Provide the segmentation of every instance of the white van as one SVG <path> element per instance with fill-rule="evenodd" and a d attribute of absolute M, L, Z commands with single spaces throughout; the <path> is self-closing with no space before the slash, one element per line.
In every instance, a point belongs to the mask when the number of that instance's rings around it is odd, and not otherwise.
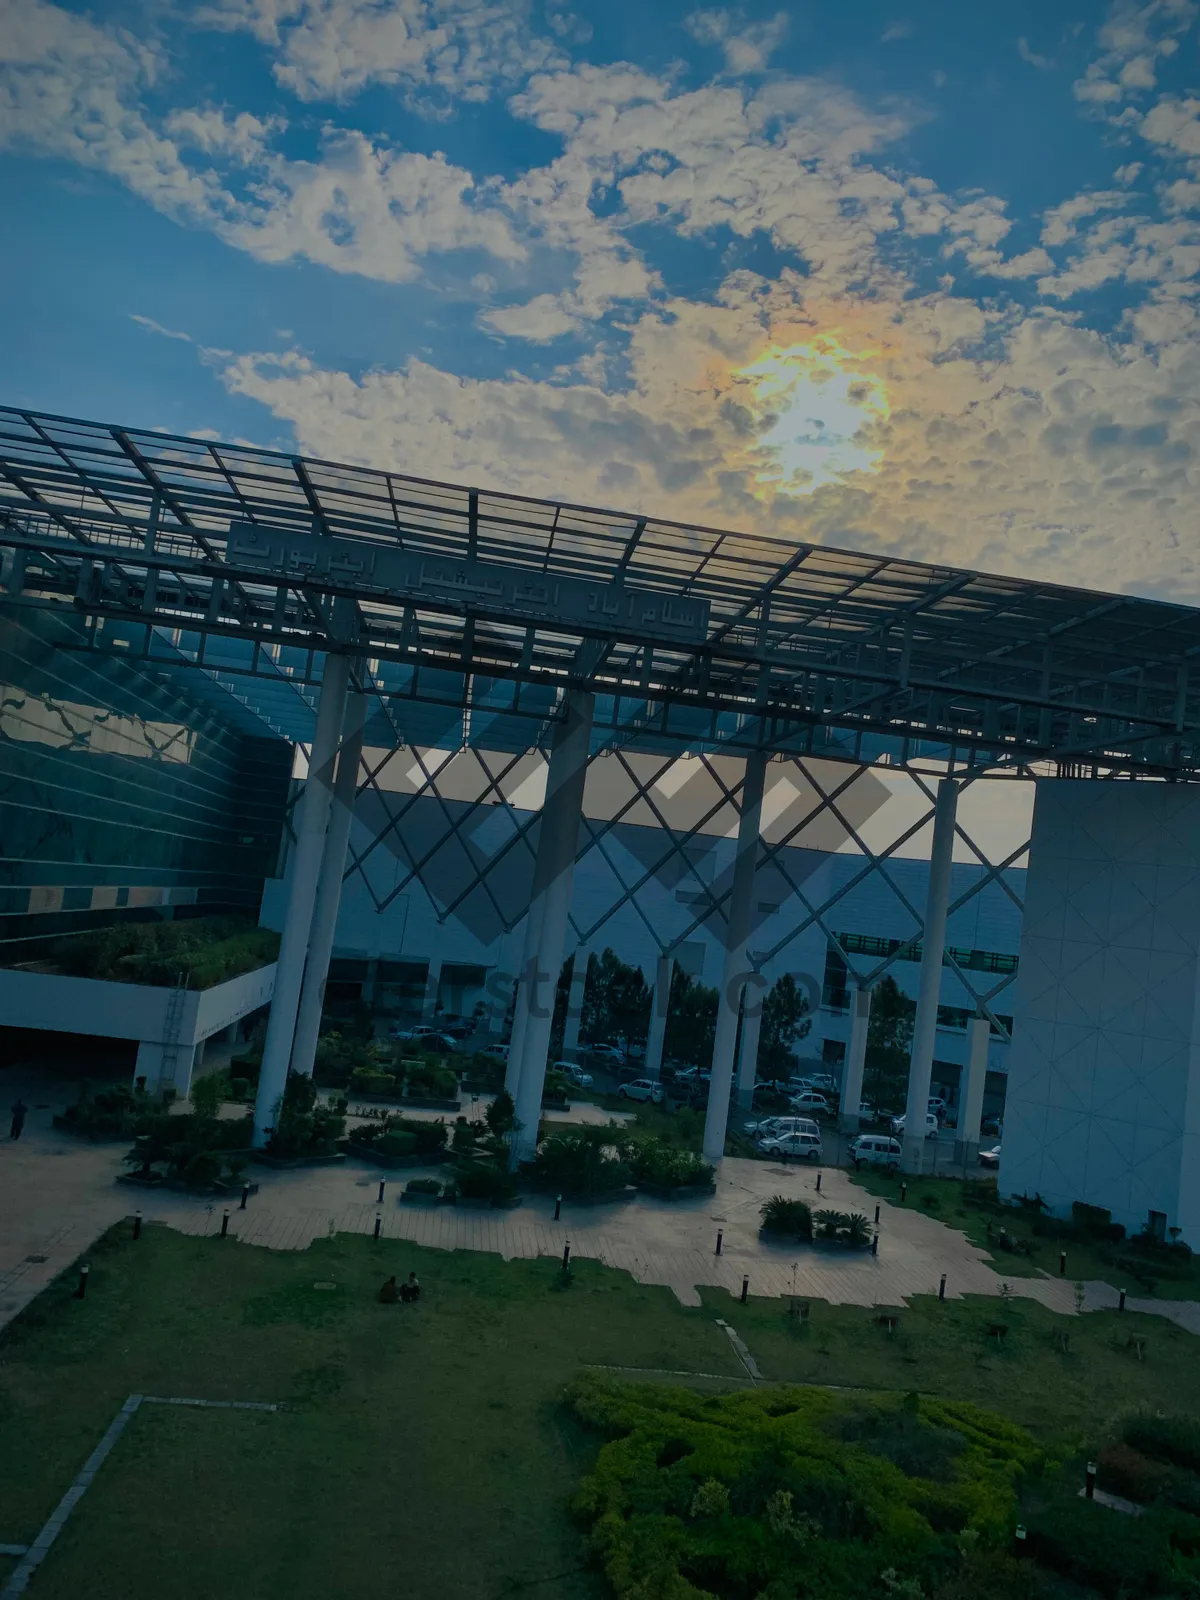
<path fill-rule="evenodd" d="M 856 1171 L 865 1165 L 884 1166 L 890 1175 L 898 1169 L 903 1147 L 898 1140 L 883 1135 L 863 1134 L 851 1142 L 849 1149 Z"/>

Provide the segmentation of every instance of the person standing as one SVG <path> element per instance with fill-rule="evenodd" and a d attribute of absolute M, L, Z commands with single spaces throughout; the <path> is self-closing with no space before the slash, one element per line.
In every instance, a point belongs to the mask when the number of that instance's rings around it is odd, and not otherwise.
<path fill-rule="evenodd" d="M 29 1109 L 19 1096 L 11 1110 L 12 1121 L 11 1119 L 10 1139 L 15 1140 L 20 1138 Z"/>

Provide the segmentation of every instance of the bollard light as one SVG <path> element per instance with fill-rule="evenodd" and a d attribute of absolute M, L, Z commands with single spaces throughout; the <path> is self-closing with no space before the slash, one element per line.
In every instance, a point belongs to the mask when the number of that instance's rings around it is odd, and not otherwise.
<path fill-rule="evenodd" d="M 137 1211 L 134 1217 L 132 1237 L 135 1241 L 140 1239 L 142 1228 L 142 1213 Z"/>
<path fill-rule="evenodd" d="M 564 1273 L 569 1270 L 571 1245 L 569 1239 L 565 1242 L 562 1259 L 562 1269 Z"/>
<path fill-rule="evenodd" d="M 561 1219 L 562 1197 L 561 1193 L 556 1195 L 555 1204 L 554 1216 L 553 1220 L 557 1221 Z"/>
<path fill-rule="evenodd" d="M 377 1213 L 374 1225 L 374 1240 L 380 1239 L 382 1220 L 381 1214 Z"/>
<path fill-rule="evenodd" d="M 223 1214 L 220 1232 L 220 1236 L 222 1239 L 227 1237 L 228 1233 L 230 1213 L 228 1209 L 224 1209 Z"/>
<path fill-rule="evenodd" d="M 946 1288 L 947 1276 L 944 1272 L 940 1278 L 939 1291 L 938 1295 L 939 1301 L 944 1302 Z"/>
<path fill-rule="evenodd" d="M 384 1201 L 385 1195 L 386 1179 L 380 1179 L 379 1184 L 377 1200 L 377 1204 L 382 1205 Z"/>
<path fill-rule="evenodd" d="M 1118 1312 L 1124 1312 L 1126 1307 L 1126 1291 L 1123 1287 L 1119 1292 Z"/>
<path fill-rule="evenodd" d="M 74 1294 L 74 1298 L 81 1300 L 85 1298 L 88 1282 L 90 1268 L 87 1264 L 83 1264 L 80 1269 L 79 1278 L 77 1288 Z"/>
<path fill-rule="evenodd" d="M 818 1172 L 816 1176 L 816 1192 L 821 1194 L 822 1180 L 822 1173 Z"/>
<path fill-rule="evenodd" d="M 1063 1249 L 1060 1253 L 1060 1276 L 1066 1276 L 1067 1256 L 1067 1252 Z"/>
<path fill-rule="evenodd" d="M 718 1228 L 716 1238 L 715 1255 L 720 1256 L 722 1252 L 723 1230 Z"/>
<path fill-rule="evenodd" d="M 906 1202 L 907 1186 L 906 1181 L 901 1183 L 900 1192 L 900 1199 L 902 1204 Z"/>
<path fill-rule="evenodd" d="M 876 1231 L 872 1238 L 871 1253 L 873 1257 L 877 1257 L 878 1253 L 879 1237 L 878 1231 Z"/>
<path fill-rule="evenodd" d="M 874 1217 L 874 1222 L 877 1228 L 880 1222 L 881 1207 L 878 1203 L 875 1208 Z"/>
<path fill-rule="evenodd" d="M 749 1279 L 748 1275 L 744 1275 L 743 1278 L 740 1300 L 743 1305 L 747 1304 L 748 1296 L 748 1289 Z"/>
<path fill-rule="evenodd" d="M 1027 1537 L 1027 1531 L 1025 1525 L 1017 1524 L 1015 1531 L 1015 1539 L 1019 1545 L 1023 1545 Z"/>
<path fill-rule="evenodd" d="M 1095 1462 L 1089 1461 L 1086 1466 L 1085 1495 L 1088 1500 L 1094 1499 L 1096 1486 L 1097 1466 Z"/>
<path fill-rule="evenodd" d="M 250 1194 L 250 1183 L 244 1183 L 242 1187 L 240 1204 L 239 1209 L 243 1210 L 247 1209 L 247 1205 Z"/>

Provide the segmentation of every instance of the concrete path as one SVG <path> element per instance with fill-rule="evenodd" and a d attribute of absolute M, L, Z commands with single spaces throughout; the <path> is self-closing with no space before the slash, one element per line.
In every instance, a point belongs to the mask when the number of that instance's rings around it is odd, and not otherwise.
<path fill-rule="evenodd" d="M 271 1249 L 304 1249 L 316 1238 L 335 1232 L 372 1233 L 378 1211 L 384 1237 L 439 1248 L 490 1251 L 508 1258 L 560 1257 L 568 1239 L 573 1254 L 630 1272 L 641 1283 L 668 1285 L 684 1304 L 699 1304 L 698 1288 L 713 1285 L 739 1295 L 744 1275 L 754 1296 L 797 1295 L 839 1304 L 900 1306 L 915 1294 L 936 1293 L 944 1272 L 947 1296 L 999 1295 L 1004 1280 L 983 1250 L 925 1213 L 881 1203 L 879 1256 L 834 1254 L 812 1247 L 768 1244 L 758 1234 L 759 1206 L 774 1192 L 873 1217 L 875 1200 L 838 1171 L 823 1168 L 819 1195 L 812 1170 L 726 1158 L 714 1197 L 675 1204 L 645 1198 L 594 1208 L 566 1206 L 557 1224 L 548 1197 L 527 1198 L 512 1212 L 402 1206 L 399 1191 L 413 1172 L 383 1173 L 352 1157 L 338 1166 L 287 1172 L 253 1169 L 261 1187 L 246 1211 L 231 1210 L 230 1234 Z M 196 1236 L 219 1232 L 223 1203 L 117 1184 L 127 1143 L 87 1145 L 53 1131 L 50 1104 L 40 1108 L 33 1084 L 25 1097 L 34 1107 L 21 1140 L 0 1142 L 0 1326 L 18 1313 L 46 1284 L 81 1256 L 107 1228 L 141 1208 L 144 1218 Z M 1072 1281 L 1044 1276 L 1008 1279 L 1012 1291 L 1066 1315 L 1076 1312 Z M 1128 1308 L 1169 1317 L 1190 1332 L 1200 1333 L 1200 1303 L 1130 1298 Z M 1105 1283 L 1089 1283 L 1084 1309 L 1115 1306 L 1118 1294 Z M 384 1204 L 376 1205 L 379 1178 L 387 1179 Z M 721 1255 L 714 1253 L 718 1228 L 723 1234 Z M 5 1091 L 18 1087 L 6 1073 Z"/>

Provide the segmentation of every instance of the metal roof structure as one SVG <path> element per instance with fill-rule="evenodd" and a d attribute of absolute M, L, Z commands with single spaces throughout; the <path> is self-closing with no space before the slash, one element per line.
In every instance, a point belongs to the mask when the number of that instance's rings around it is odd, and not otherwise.
<path fill-rule="evenodd" d="M 1200 762 L 1200 611 L 1172 603 L 1086 591 L 455 485 L 251 448 L 0 407 L 0 593 L 8 602 L 64 610 L 80 618 L 80 648 L 123 650 L 128 659 L 205 668 L 286 738 L 303 732 L 326 651 L 349 652 L 396 740 L 517 750 L 539 744 L 568 686 L 596 692 L 595 742 L 662 752 L 749 748 L 971 775 L 1042 772 L 1193 777 Z"/>

